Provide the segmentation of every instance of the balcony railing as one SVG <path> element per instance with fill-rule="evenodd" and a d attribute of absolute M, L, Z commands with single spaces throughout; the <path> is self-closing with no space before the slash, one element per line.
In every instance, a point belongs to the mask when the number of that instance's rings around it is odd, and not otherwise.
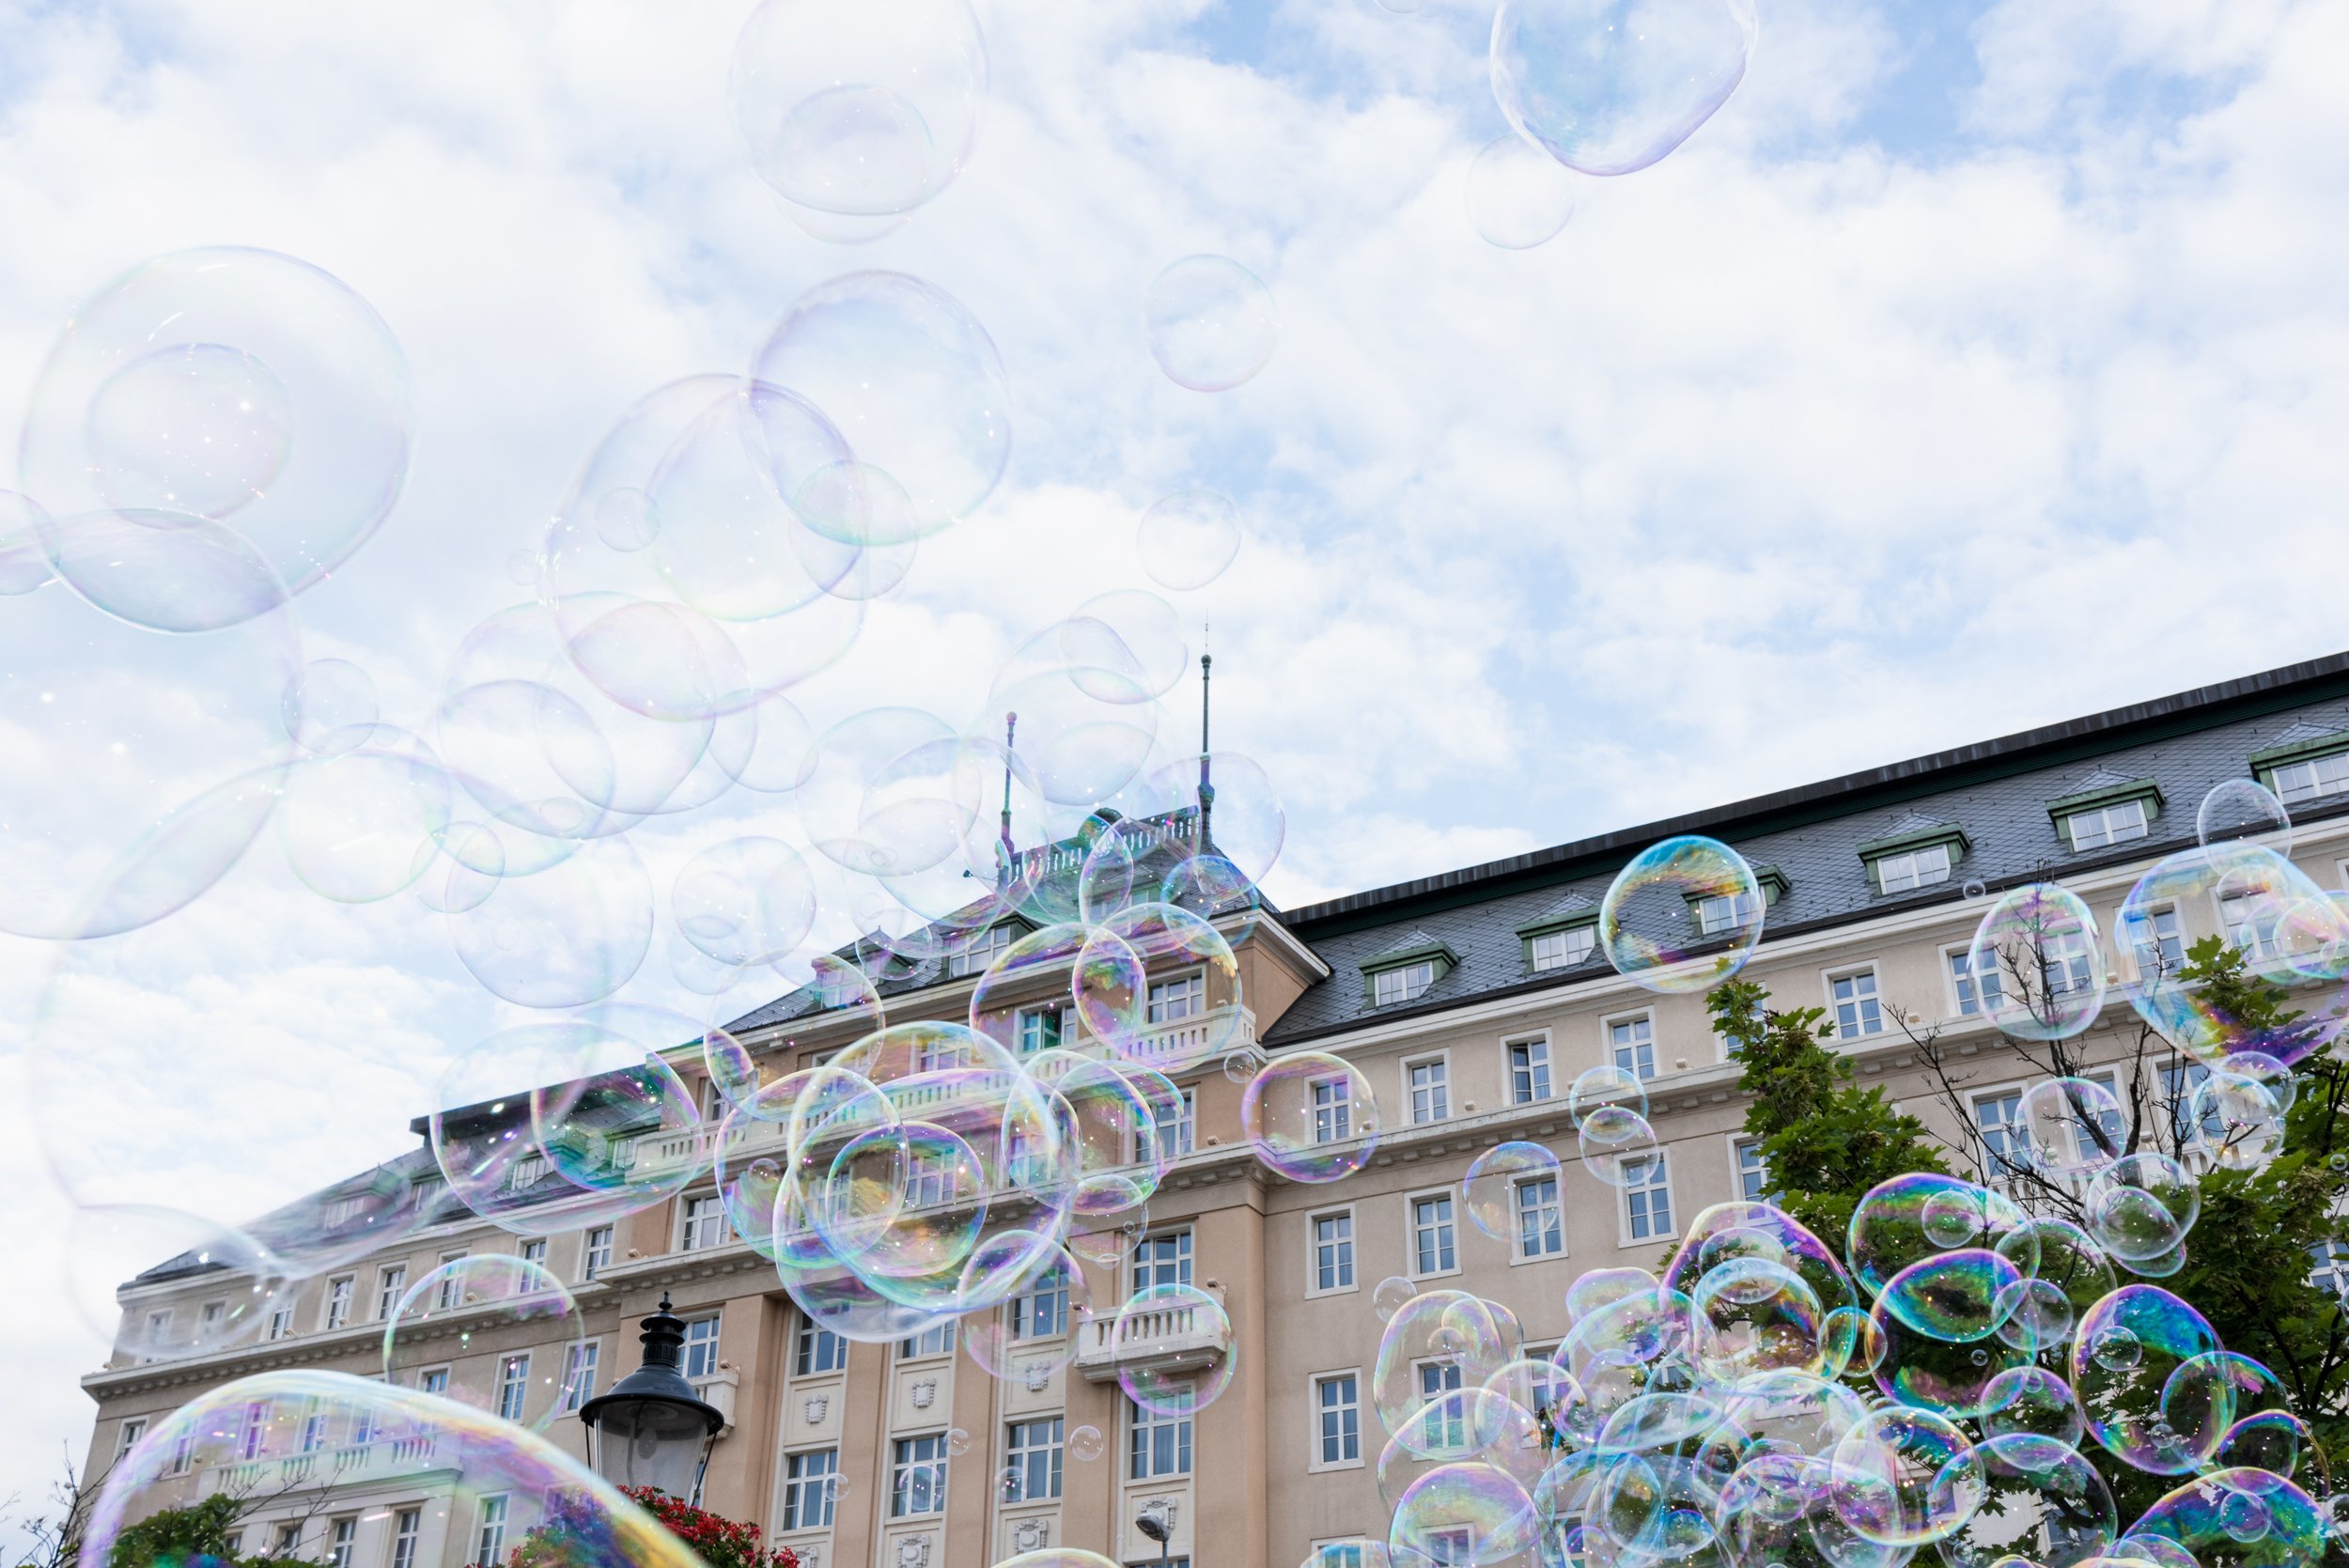
<path fill-rule="evenodd" d="M 295 1454 L 232 1462 L 206 1468 L 198 1488 L 207 1495 L 223 1491 L 232 1496 L 254 1496 L 387 1479 L 438 1467 L 439 1438 L 435 1433 L 421 1433 Z"/>
<path fill-rule="evenodd" d="M 1165 1306 L 1095 1318 L 1081 1324 L 1075 1364 L 1085 1380 L 1097 1382 L 1116 1379 L 1122 1370 L 1151 1370 L 1169 1373 L 1208 1369 L 1220 1361 L 1229 1349 L 1229 1328 L 1221 1314 L 1205 1310 L 1196 1303 L 1171 1303 Z"/>

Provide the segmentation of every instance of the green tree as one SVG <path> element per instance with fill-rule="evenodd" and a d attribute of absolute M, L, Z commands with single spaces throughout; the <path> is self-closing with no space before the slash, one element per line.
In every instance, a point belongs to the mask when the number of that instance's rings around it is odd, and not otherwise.
<path fill-rule="evenodd" d="M 206 1560 L 240 1568 L 318 1568 L 304 1560 L 260 1555 L 245 1556 L 236 1552 L 239 1523 L 250 1505 L 245 1499 L 218 1492 L 189 1507 L 163 1510 L 120 1530 L 108 1552 L 108 1568 L 181 1568 Z"/>
<path fill-rule="evenodd" d="M 1840 1253 L 1857 1200 L 1875 1184 L 1906 1172 L 1947 1172 L 1922 1123 L 1890 1106 L 1881 1088 L 1859 1088 L 1849 1063 L 1824 1044 L 1833 1032 L 1822 1007 L 1781 1012 L 1769 1008 L 1766 989 L 1741 978 L 1717 986 L 1707 998 L 1713 1026 L 1743 1067 L 1739 1088 L 1751 1096 L 1744 1129 L 1758 1140 L 1776 1203 Z"/>

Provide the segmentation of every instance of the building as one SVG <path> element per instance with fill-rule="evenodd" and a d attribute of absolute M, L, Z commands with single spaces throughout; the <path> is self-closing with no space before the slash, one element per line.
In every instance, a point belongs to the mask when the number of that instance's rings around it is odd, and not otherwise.
<path fill-rule="evenodd" d="M 2148 865 L 2196 840 L 2196 805 L 2222 780 L 2257 777 L 2294 809 L 2294 859 L 2320 887 L 2349 886 L 2349 654 L 1303 908 L 1231 914 L 1241 996 L 1175 968 L 1151 974 L 1151 1027 L 1164 1038 L 1229 1022 L 1270 1056 L 1304 1049 L 1341 1054 L 1369 1079 L 1384 1114 L 1385 1139 L 1365 1169 L 1328 1185 L 1283 1181 L 1256 1160 L 1238 1126 L 1239 1087 L 1211 1060 L 1181 1075 L 1190 1112 L 1141 1238 L 1090 1278 L 1097 1309 L 1158 1281 L 1191 1281 L 1225 1303 L 1239 1347 L 1222 1395 L 1190 1414 L 1143 1414 L 1120 1393 L 1113 1311 L 1080 1323 L 1072 1360 L 1044 1377 L 989 1377 L 946 1332 L 892 1345 L 847 1343 L 812 1326 L 779 1288 L 774 1269 L 727 1230 L 705 1176 L 634 1216 L 533 1240 L 486 1225 L 440 1189 L 428 1154 L 312 1196 L 288 1212 L 373 1224 L 398 1204 L 418 1205 L 362 1259 L 289 1293 L 261 1334 L 231 1350 L 145 1364 L 126 1356 L 84 1380 L 99 1409 L 91 1456 L 99 1467 L 194 1391 L 269 1367 L 377 1370 L 382 1315 L 406 1284 L 458 1252 L 533 1253 L 575 1288 L 599 1389 L 636 1363 L 635 1327 L 666 1291 L 688 1322 L 685 1370 L 730 1421 L 712 1452 L 705 1501 L 799 1550 L 808 1568 L 973 1568 L 1041 1545 L 1083 1546 L 1138 1565 L 1161 1556 L 1133 1523 L 1145 1503 L 1167 1505 L 1173 1562 L 1291 1568 L 1318 1545 L 1384 1529 L 1371 1382 L 1381 1326 L 1372 1300 L 1385 1277 L 1466 1289 L 1509 1305 L 1536 1346 L 1565 1333 L 1565 1288 L 1585 1269 L 1655 1264 L 1691 1215 L 1714 1203 L 1763 1193 L 1767 1179 L 1742 1135 L 1738 1071 L 1708 1029 L 1701 996 L 1651 994 L 1615 974 L 1593 945 L 1599 900 L 1621 864 L 1659 837 L 1695 831 L 1732 842 L 1758 870 L 1771 905 L 1764 942 L 1747 970 L 1783 1006 L 1820 1005 L 1860 1076 L 1951 1137 L 1960 1111 L 1995 1150 L 2031 1070 L 1980 1014 L 1963 955 L 1990 893 L 2031 880 L 2061 880 L 2097 912 L 2116 982 L 2152 955 L 2111 948 L 2111 915 Z M 530 1498 L 490 1517 L 449 1517 L 433 1456 L 346 1432 L 320 1432 L 313 1452 L 256 1454 L 242 1477 L 310 1519 L 299 1548 L 349 1568 L 456 1568 L 528 1527 Z M 1561 1096 L 1579 1071 L 1612 1062 L 1645 1081 L 1663 1154 L 1610 1187 L 1580 1169 Z M 1459 1184 L 1477 1152 L 1513 1138 L 1562 1150 L 1562 1178 L 1519 1193 L 1505 1240 L 1468 1224 Z M 786 998 L 739 1026 L 772 1073 L 813 1062 L 854 1037 L 863 1014 L 816 993 Z M 515 1358 L 553 1352 L 525 1327 L 490 1331 L 414 1375 L 482 1400 L 553 1398 L 554 1379 L 514 1374 Z M 960 1018 L 1004 931 L 984 933 L 969 955 L 887 977 L 890 1018 Z M 224 1276 L 177 1260 L 122 1287 L 125 1314 L 201 1313 L 229 1292 Z M 2155 939 L 2164 950 L 2231 924 L 2217 898 L 2165 912 Z M 1968 1078 L 1954 1112 L 1924 1079 L 1914 1038 L 1933 1033 Z M 2084 1042 L 2092 1060 L 2117 1060 L 2136 1016 L 2117 1000 Z M 1048 1337 L 1068 1329 L 1048 1304 L 1026 1320 Z M 577 1421 L 560 1418 L 550 1432 L 579 1452 Z M 241 1477 L 189 1477 L 190 1498 Z"/>

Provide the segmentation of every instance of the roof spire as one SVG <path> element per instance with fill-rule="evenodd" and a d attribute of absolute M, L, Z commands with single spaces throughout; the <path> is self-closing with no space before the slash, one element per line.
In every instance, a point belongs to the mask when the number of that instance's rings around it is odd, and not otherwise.
<path fill-rule="evenodd" d="M 1203 650 L 1200 660 L 1202 678 L 1202 722 L 1197 798 L 1198 808 L 1197 852 L 1205 852 L 1208 844 L 1208 828 L 1214 793 L 1211 782 L 1209 705 L 1212 656 L 1204 649 L 1212 626 L 1203 626 Z"/>
<path fill-rule="evenodd" d="M 1012 828 L 1012 810 L 1013 748 L 1018 715 L 1015 710 L 1005 714 L 1005 757 L 1000 825 L 998 890 L 1008 886 L 1016 855 Z"/>

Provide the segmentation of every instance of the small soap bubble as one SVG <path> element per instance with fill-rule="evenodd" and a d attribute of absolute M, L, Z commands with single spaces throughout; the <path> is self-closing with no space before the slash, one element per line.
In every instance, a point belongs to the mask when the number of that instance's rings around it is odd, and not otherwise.
<path fill-rule="evenodd" d="M 1248 381 L 1263 368 L 1274 350 L 1278 331 L 1273 302 L 1263 282 L 1237 262 L 1218 255 L 1191 255 L 1170 264 L 1150 286 L 1144 301 L 1144 318 L 1151 353 L 1169 379 L 1194 391 L 1223 392 Z"/>
<path fill-rule="evenodd" d="M 1372 1300 L 1374 1313 L 1380 1322 L 1388 1321 L 1418 1293 L 1418 1288 L 1409 1279 L 1400 1276 L 1390 1276 L 1381 1281 L 1374 1291 Z"/>
<path fill-rule="evenodd" d="M 1106 1441 L 1098 1428 L 1082 1424 L 1069 1433 L 1066 1446 L 1069 1456 L 1078 1462 L 1090 1463 L 1099 1460 L 1106 1452 Z"/>

